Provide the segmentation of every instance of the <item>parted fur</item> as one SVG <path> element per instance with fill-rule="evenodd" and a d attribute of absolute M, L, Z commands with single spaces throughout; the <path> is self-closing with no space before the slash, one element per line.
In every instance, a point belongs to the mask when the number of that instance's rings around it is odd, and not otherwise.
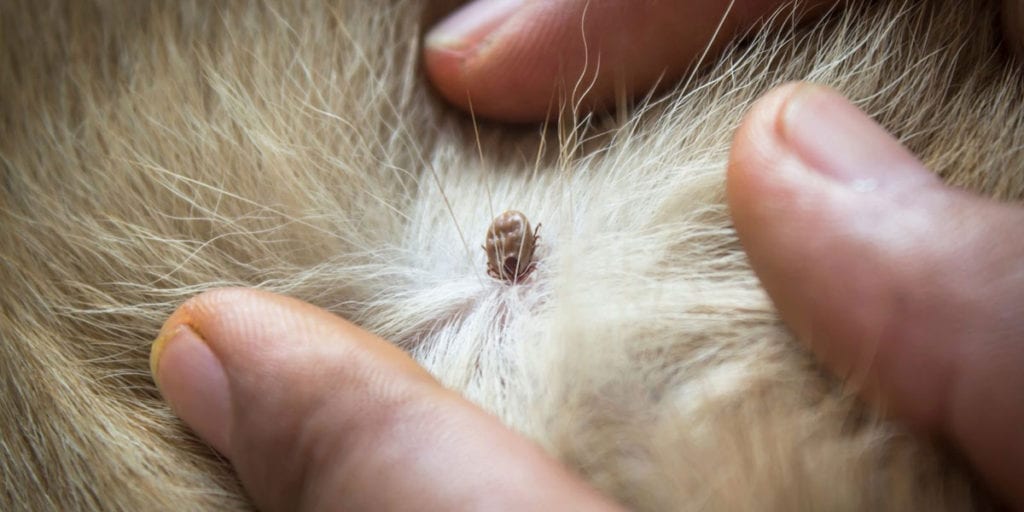
<path fill-rule="evenodd" d="M 571 117 L 542 129 L 479 124 L 438 102 L 421 76 L 419 48 L 426 13 L 418 1 L 0 0 L 0 441 L 0 510 L 148 510 L 245 509 L 250 507 L 229 466 L 186 429 L 161 400 L 148 371 L 148 346 L 165 318 L 189 296 L 222 286 L 253 286 L 301 298 L 344 316 L 404 348 L 442 381 L 536 441 L 603 491 L 636 510 L 958 510 L 987 507 L 987 496 L 951 455 L 858 404 L 850 388 L 826 375 L 781 324 L 739 247 L 724 202 L 724 170 L 733 131 L 751 103 L 773 85 L 800 78 L 836 87 L 893 132 L 948 182 L 1008 201 L 1024 199 L 1022 76 L 999 43 L 995 3 L 957 0 L 856 2 L 806 26 L 784 23 L 749 36 L 672 88 L 614 116 Z M 483 242 L 492 218 L 509 208 L 544 226 L 529 279 L 514 285 L 488 277 Z"/>

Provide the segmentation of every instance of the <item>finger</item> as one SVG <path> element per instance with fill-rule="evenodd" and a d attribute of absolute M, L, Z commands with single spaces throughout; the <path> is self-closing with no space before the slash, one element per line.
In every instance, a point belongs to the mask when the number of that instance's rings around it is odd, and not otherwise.
<path fill-rule="evenodd" d="M 837 374 L 918 427 L 947 436 L 961 448 L 990 483 L 1024 506 L 1024 349 L 1024 211 L 1020 208 L 991 202 L 946 187 L 889 134 L 833 91 L 807 84 L 793 84 L 772 92 L 753 108 L 736 135 L 728 173 L 727 192 L 735 226 L 754 269 L 789 327 Z"/>
<path fill-rule="evenodd" d="M 228 289 L 205 293 L 183 304 L 167 322 L 152 350 L 153 371 L 162 394 L 178 415 L 232 463 L 249 494 L 262 510 L 330 509 L 335 510 L 587 509 L 610 510 L 615 508 L 533 444 L 503 427 L 498 421 L 438 384 L 431 376 L 397 348 L 335 316 L 300 301 L 253 290 Z"/>
<path fill-rule="evenodd" d="M 669 84 L 708 49 L 713 53 L 724 46 L 737 31 L 746 29 L 787 2 L 783 0 L 710 0 L 706 1 L 660 0 L 638 2 L 634 0 L 569 0 L 553 1 L 519 0 L 478 0 L 467 5 L 432 30 L 426 38 L 425 58 L 426 70 L 440 93 L 449 101 L 480 116 L 510 121 L 536 121 L 547 117 L 561 98 L 582 99 L 585 106 L 609 105 L 619 90 L 629 94 L 650 89 L 658 80 Z M 835 4 L 840 0 L 803 2 L 801 6 Z"/>

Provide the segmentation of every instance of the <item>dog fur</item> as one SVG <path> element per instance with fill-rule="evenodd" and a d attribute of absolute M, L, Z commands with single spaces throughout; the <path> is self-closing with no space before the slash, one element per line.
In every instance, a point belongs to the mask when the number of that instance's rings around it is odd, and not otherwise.
<path fill-rule="evenodd" d="M 1022 75 L 999 42 L 997 5 L 983 0 L 905 0 L 853 3 L 809 24 L 781 23 L 751 34 L 662 93 L 608 115 L 563 116 L 562 123 L 522 128 L 476 123 L 439 102 L 424 81 L 418 58 L 425 20 L 435 15 L 419 1 L 0 0 L 0 406 L 0 510 L 230 510 L 251 508 L 229 465 L 189 432 L 160 399 L 148 370 L 148 347 L 164 319 L 189 296 L 220 286 L 252 286 L 294 296 L 340 314 L 404 348 L 442 381 L 540 444 L 597 487 L 630 508 L 641 510 L 960 510 L 989 507 L 988 496 L 952 454 L 861 406 L 848 384 L 826 375 L 781 324 L 737 242 L 724 201 L 724 170 L 733 131 L 752 102 L 771 87 L 798 78 L 836 87 L 888 128 L 949 183 L 1004 200 L 1024 199 Z M 482 244 L 492 218 L 510 208 L 544 225 L 532 275 L 514 286 L 488 277 Z"/>

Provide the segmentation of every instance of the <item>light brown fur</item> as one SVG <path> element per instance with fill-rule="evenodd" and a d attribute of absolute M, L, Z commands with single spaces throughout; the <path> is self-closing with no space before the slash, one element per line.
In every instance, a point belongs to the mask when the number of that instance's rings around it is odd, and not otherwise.
<path fill-rule="evenodd" d="M 160 399 L 147 369 L 148 346 L 163 320 L 186 298 L 219 286 L 255 286 L 307 300 L 353 320 L 408 350 L 440 379 L 532 438 L 609 495 L 638 510 L 956 510 L 985 505 L 986 497 L 951 456 L 860 406 L 848 387 L 825 375 L 781 324 L 753 275 L 731 228 L 723 196 L 724 167 L 733 130 L 750 104 L 774 84 L 802 78 L 837 87 L 893 132 L 948 182 L 1004 200 L 1024 199 L 1022 77 L 998 45 L 994 4 L 982 1 L 895 1 L 853 6 L 810 25 L 755 34 L 670 92 L 610 118 L 585 118 L 540 130 L 487 125 L 480 127 L 481 161 L 473 123 L 436 100 L 420 75 L 418 54 L 423 24 L 419 1 L 256 2 L 0 0 L 0 387 L 0 510 L 148 510 L 243 509 L 249 506 L 228 465 L 187 431 Z M 493 216 L 513 207 L 545 227 L 530 280 L 513 287 L 488 277 L 481 243 Z"/>

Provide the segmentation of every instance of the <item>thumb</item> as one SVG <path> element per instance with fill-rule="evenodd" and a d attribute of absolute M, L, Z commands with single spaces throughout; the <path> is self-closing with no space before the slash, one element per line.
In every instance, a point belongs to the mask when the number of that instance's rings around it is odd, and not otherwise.
<path fill-rule="evenodd" d="M 503 427 L 498 421 L 443 387 L 398 348 L 331 314 L 300 301 L 253 290 L 227 289 L 201 294 L 182 305 L 166 323 L 152 349 L 151 362 L 160 391 L 178 415 L 231 462 L 252 499 L 263 510 L 335 509 L 339 510 L 583 509 L 611 510 L 615 508 L 533 444 Z"/>
<path fill-rule="evenodd" d="M 771 92 L 753 108 L 736 135 L 728 173 L 727 194 L 735 226 L 754 269 L 789 327 L 828 367 L 873 400 L 919 428 L 951 440 L 989 482 L 1019 507 L 1024 507 L 1024 243 L 1024 209 L 980 198 L 946 187 L 890 135 L 836 93 L 822 87 L 794 83 Z"/>
<path fill-rule="evenodd" d="M 426 71 L 441 94 L 450 102 L 484 117 L 508 121 L 535 121 L 545 119 L 561 99 L 582 100 L 585 107 L 608 106 L 620 91 L 628 95 L 648 89 L 660 80 L 671 81 L 683 74 L 705 51 L 717 52 L 739 31 L 745 30 L 788 2 L 784 0 L 649 0 L 641 2 L 634 0 L 570 0 L 548 1 L 524 0 L 475 0 L 431 30 L 426 39 L 424 54 Z M 800 10 L 812 10 L 835 4 L 840 0 L 799 1 Z"/>

